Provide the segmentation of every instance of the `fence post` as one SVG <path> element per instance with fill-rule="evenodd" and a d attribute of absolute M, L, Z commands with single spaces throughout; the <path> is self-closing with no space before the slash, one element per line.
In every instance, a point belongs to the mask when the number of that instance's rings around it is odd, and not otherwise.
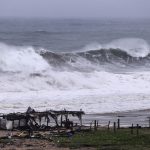
<path fill-rule="evenodd" d="M 92 121 L 90 124 L 90 130 L 92 130 Z"/>
<path fill-rule="evenodd" d="M 137 135 L 139 135 L 139 124 L 137 124 Z"/>
<path fill-rule="evenodd" d="M 131 130 L 131 134 L 133 134 L 133 125 L 132 123 Z"/>
<path fill-rule="evenodd" d="M 110 128 L 110 120 L 108 123 L 108 131 Z"/>
<path fill-rule="evenodd" d="M 96 132 L 97 128 L 97 121 L 95 119 L 94 124 L 94 129 Z"/>
<path fill-rule="evenodd" d="M 116 122 L 114 122 L 114 133 L 116 133 Z"/>
<path fill-rule="evenodd" d="M 120 120 L 119 118 L 117 122 L 118 126 L 117 128 L 120 129 Z"/>

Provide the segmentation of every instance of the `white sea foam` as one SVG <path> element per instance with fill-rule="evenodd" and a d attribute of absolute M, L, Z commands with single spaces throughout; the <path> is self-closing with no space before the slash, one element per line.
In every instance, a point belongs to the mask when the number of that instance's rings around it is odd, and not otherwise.
<path fill-rule="evenodd" d="M 1 43 L 0 44 L 0 53 L 1 51 L 0 60 L 0 70 L 3 71 L 22 72 L 37 72 L 45 70 L 49 68 L 49 66 L 47 62 L 39 55 L 36 53 L 32 47 L 21 47 L 11 46 Z"/>
<path fill-rule="evenodd" d="M 75 72 L 56 72 L 44 77 L 35 77 L 31 78 L 27 76 L 26 77 L 10 79 L 0 77 L 1 82 L 0 91 L 1 89 L 0 97 L 1 107 L 1 111 L 5 112 L 18 111 L 25 111 L 26 107 L 31 106 L 41 110 L 48 109 L 60 109 L 79 110 L 80 107 L 88 113 L 95 113 L 110 112 L 131 110 L 140 109 L 145 109 L 150 107 L 149 101 L 150 97 L 149 93 L 150 91 L 150 73 L 148 72 L 143 73 L 121 74 L 116 74 L 104 72 L 96 72 L 92 74 L 78 74 Z"/>
<path fill-rule="evenodd" d="M 99 42 L 94 42 L 85 46 L 81 51 L 95 50 L 106 49 L 114 48 L 115 49 L 120 49 L 125 51 L 130 55 L 133 57 L 146 57 L 150 52 L 150 47 L 148 43 L 143 39 L 135 38 L 122 38 L 120 39 L 114 40 L 109 43 L 103 44 L 97 43 Z"/>
<path fill-rule="evenodd" d="M 28 106 L 31 106 L 41 110 L 50 109 L 63 109 L 78 110 L 81 108 L 88 113 L 96 113 L 111 112 L 132 110 L 139 109 L 146 109 L 150 107 L 150 102 L 149 104 L 150 96 L 149 94 L 150 90 L 150 72 L 134 72 L 122 74 L 117 74 L 109 72 L 103 71 L 96 71 L 94 70 L 90 72 L 74 71 L 65 70 L 65 71 L 54 70 L 45 60 L 45 59 L 35 52 L 33 48 L 29 48 L 9 46 L 1 43 L 0 48 L 2 54 L 0 57 L 0 67 L 2 71 L 6 71 L 0 73 L 0 106 L 1 112 L 25 111 Z M 41 74 L 32 74 L 38 72 Z"/>
<path fill-rule="evenodd" d="M 145 40 L 136 38 L 123 38 L 125 39 L 121 39 L 115 40 L 105 45 L 104 44 L 104 48 L 118 48 L 125 51 L 129 54 L 134 57 L 145 57 L 149 54 L 150 50 L 150 46 L 149 45 Z"/>

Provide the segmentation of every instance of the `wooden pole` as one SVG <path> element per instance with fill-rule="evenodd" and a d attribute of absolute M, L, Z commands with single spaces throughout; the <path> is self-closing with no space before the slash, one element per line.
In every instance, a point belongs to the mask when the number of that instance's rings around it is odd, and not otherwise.
<path fill-rule="evenodd" d="M 68 114 L 65 115 L 66 122 L 67 122 L 68 116 Z"/>
<path fill-rule="evenodd" d="M 59 126 L 58 123 L 58 115 L 55 120 L 57 128 Z"/>
<path fill-rule="evenodd" d="M 150 117 L 148 117 L 149 119 L 149 129 L 150 127 Z"/>
<path fill-rule="evenodd" d="M 79 118 L 80 122 L 80 126 L 82 126 L 82 115 L 80 115 Z"/>
<path fill-rule="evenodd" d="M 82 114 L 81 116 L 81 127 L 82 125 Z"/>
<path fill-rule="evenodd" d="M 39 116 L 39 123 L 41 127 L 41 116 Z"/>
<path fill-rule="evenodd" d="M 119 118 L 117 122 L 118 126 L 117 128 L 120 129 L 120 120 Z"/>
<path fill-rule="evenodd" d="M 97 129 L 99 125 L 98 119 L 97 122 Z"/>
<path fill-rule="evenodd" d="M 90 124 L 90 130 L 92 130 L 92 121 Z"/>
<path fill-rule="evenodd" d="M 80 124 L 82 127 L 82 114 L 80 114 Z M 82 110 L 83 109 L 80 109 L 80 113 Z"/>
<path fill-rule="evenodd" d="M 139 124 L 137 124 L 137 135 L 139 135 Z"/>
<path fill-rule="evenodd" d="M 18 122 L 20 128 L 20 118 L 19 120 L 19 124 Z"/>
<path fill-rule="evenodd" d="M 108 123 L 108 131 L 110 128 L 110 120 Z"/>
<path fill-rule="evenodd" d="M 97 121 L 95 119 L 94 124 L 94 129 L 96 132 L 97 128 Z"/>
<path fill-rule="evenodd" d="M 47 126 L 48 128 L 49 119 L 47 114 Z"/>
<path fill-rule="evenodd" d="M 61 127 L 62 127 L 63 115 L 61 115 Z"/>
<path fill-rule="evenodd" d="M 116 133 L 116 122 L 114 122 L 114 133 Z"/>
<path fill-rule="evenodd" d="M 14 129 L 14 119 L 12 122 L 12 129 Z"/>
<path fill-rule="evenodd" d="M 133 125 L 132 123 L 131 130 L 131 134 L 133 134 Z"/>

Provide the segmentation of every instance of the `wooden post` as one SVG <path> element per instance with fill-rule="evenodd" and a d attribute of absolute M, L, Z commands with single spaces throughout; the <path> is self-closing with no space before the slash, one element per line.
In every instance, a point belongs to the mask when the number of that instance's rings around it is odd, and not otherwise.
<path fill-rule="evenodd" d="M 132 123 L 131 130 L 131 134 L 133 134 L 133 125 Z"/>
<path fill-rule="evenodd" d="M 56 125 L 58 127 L 59 127 L 58 120 L 58 115 L 55 119 Z"/>
<path fill-rule="evenodd" d="M 99 125 L 98 119 L 97 122 L 97 129 Z"/>
<path fill-rule="evenodd" d="M 61 127 L 62 127 L 63 115 L 61 115 Z"/>
<path fill-rule="evenodd" d="M 39 123 L 41 127 L 41 116 L 39 116 Z"/>
<path fill-rule="evenodd" d="M 20 128 L 20 118 L 19 120 L 19 123 L 18 124 Z"/>
<path fill-rule="evenodd" d="M 47 117 L 47 126 L 48 128 L 49 119 L 48 114 Z"/>
<path fill-rule="evenodd" d="M 96 132 L 97 128 L 97 121 L 95 119 L 94 124 L 94 129 Z"/>
<path fill-rule="evenodd" d="M 108 123 L 108 131 L 110 128 L 110 120 Z"/>
<path fill-rule="evenodd" d="M 81 127 L 82 125 L 82 114 L 81 116 Z"/>
<path fill-rule="evenodd" d="M 14 119 L 12 122 L 12 129 L 14 129 Z"/>
<path fill-rule="evenodd" d="M 80 115 L 79 118 L 80 122 L 80 126 L 82 126 L 82 115 Z"/>
<path fill-rule="evenodd" d="M 92 130 L 92 121 L 90 124 L 90 130 Z"/>
<path fill-rule="evenodd" d="M 139 124 L 137 124 L 137 135 L 139 135 Z"/>
<path fill-rule="evenodd" d="M 80 124 L 82 127 L 82 114 L 80 114 Z M 80 112 L 82 112 L 82 109 L 80 109 Z"/>
<path fill-rule="evenodd" d="M 114 122 L 114 133 L 116 133 L 116 122 Z"/>
<path fill-rule="evenodd" d="M 68 114 L 66 114 L 65 116 L 66 122 L 68 119 Z"/>
<path fill-rule="evenodd" d="M 116 128 L 120 129 L 120 119 L 118 119 L 117 123 L 118 127 Z"/>

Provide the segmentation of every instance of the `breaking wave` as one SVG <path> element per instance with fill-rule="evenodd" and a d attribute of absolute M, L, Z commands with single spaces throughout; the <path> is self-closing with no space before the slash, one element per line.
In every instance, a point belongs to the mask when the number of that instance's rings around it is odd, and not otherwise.
<path fill-rule="evenodd" d="M 37 108 L 44 108 L 48 107 L 54 109 L 63 109 L 64 107 L 71 110 L 81 108 L 86 111 L 95 112 L 105 112 L 109 106 L 109 111 L 125 111 L 127 110 L 149 108 L 149 99 L 144 95 L 150 92 L 150 73 L 147 68 L 150 61 L 149 46 L 145 41 L 141 40 L 143 43 L 136 46 L 135 51 L 133 48 L 129 49 L 119 46 L 114 46 L 102 45 L 96 48 L 92 47 L 82 51 L 58 53 L 41 49 L 36 49 L 32 47 L 19 47 L 8 45 L 1 43 L 0 46 L 0 92 L 1 110 L 16 111 L 24 109 L 28 106 L 34 106 Z M 122 72 L 118 73 L 114 72 L 115 67 L 118 71 L 125 67 L 130 72 Z M 139 70 L 139 66 L 146 67 L 146 72 Z M 136 65 L 136 72 L 131 72 Z M 131 98 L 126 97 L 127 94 L 131 95 Z M 142 96 L 137 95 L 141 93 Z M 132 67 L 132 70 L 128 69 Z M 145 46 L 142 44 L 145 43 Z M 135 104 L 137 105 L 130 105 Z"/>
<path fill-rule="evenodd" d="M 150 50 L 150 46 L 149 45 L 145 40 L 137 38 L 125 38 L 121 39 L 113 40 L 112 42 L 105 44 L 93 43 L 88 45 L 83 48 L 83 51 L 92 50 L 109 49 L 119 49 L 123 51 L 128 53 L 130 56 L 135 57 L 145 57 L 149 54 Z"/>
<path fill-rule="evenodd" d="M 97 69 L 108 68 L 108 66 L 119 67 L 139 66 L 149 66 L 150 58 L 150 48 L 148 43 L 142 39 L 138 39 L 132 38 L 134 39 L 121 39 L 110 42 L 112 43 L 102 45 L 97 43 L 86 46 L 85 48 L 80 51 L 68 53 L 56 53 L 48 51 L 39 53 L 47 60 L 50 64 L 55 67 L 68 67 L 71 69 L 86 70 Z"/>
<path fill-rule="evenodd" d="M 48 63 L 37 53 L 35 51 L 32 47 L 20 47 L 12 46 L 1 43 L 0 44 L 0 53 L 1 51 L 0 60 L 0 70 L 4 72 L 30 72 L 28 73 L 34 72 L 38 72 L 43 71 L 48 69 L 49 67 Z"/>
<path fill-rule="evenodd" d="M 0 71 L 5 72 L 25 72 L 32 73 L 43 72 L 52 69 L 62 71 L 60 70 L 78 71 L 82 72 L 85 71 L 98 71 L 110 68 L 114 68 L 119 67 L 118 69 L 138 66 L 149 67 L 150 61 L 150 50 L 149 46 L 147 42 L 141 39 L 120 39 L 110 42 L 112 43 L 100 45 L 100 44 L 89 45 L 84 48 L 84 50 L 71 52 L 61 52 L 57 53 L 52 51 L 35 49 L 32 47 L 22 47 L 12 46 L 0 43 L 0 49 L 1 53 L 0 58 Z"/>

